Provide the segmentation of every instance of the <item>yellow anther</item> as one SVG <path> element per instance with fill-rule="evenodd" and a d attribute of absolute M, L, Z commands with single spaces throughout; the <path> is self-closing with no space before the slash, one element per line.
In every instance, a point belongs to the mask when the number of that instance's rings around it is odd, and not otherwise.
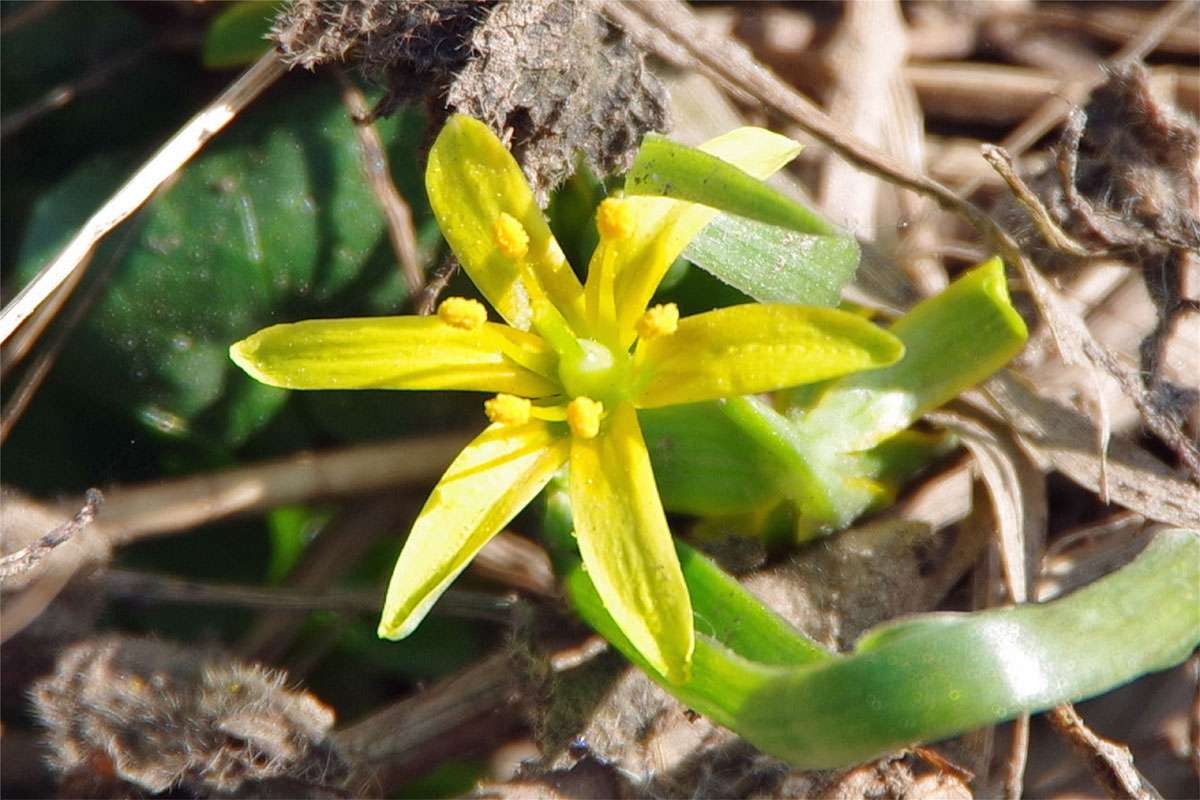
<path fill-rule="evenodd" d="M 465 330 L 474 330 L 479 328 L 487 321 L 487 310 L 478 300 L 459 297 L 449 297 L 440 304 L 437 310 L 437 316 L 449 326 Z"/>
<path fill-rule="evenodd" d="M 531 400 L 507 394 L 499 394 L 484 403 L 485 412 L 490 421 L 501 425 L 510 426 L 522 425 L 529 421 L 531 414 Z"/>
<path fill-rule="evenodd" d="M 529 234 L 517 219 L 505 212 L 502 212 L 493 224 L 493 236 L 498 247 L 507 256 L 514 259 L 519 259 L 525 256 L 529 248 Z"/>
<path fill-rule="evenodd" d="M 654 306 L 648 309 L 636 323 L 636 331 L 641 339 L 647 340 L 662 336 L 674 334 L 678 328 L 679 316 L 678 306 L 674 303 L 668 303 Z"/>
<path fill-rule="evenodd" d="M 597 210 L 596 218 L 597 228 L 602 238 L 615 240 L 627 238 L 634 233 L 636 226 L 636 221 L 633 209 L 628 201 L 620 199 L 608 198 L 601 202 Z"/>
<path fill-rule="evenodd" d="M 583 439 L 592 439 L 599 433 L 601 419 L 604 411 L 603 403 L 584 396 L 574 398 L 567 406 L 566 415 L 568 424 L 573 435 Z"/>

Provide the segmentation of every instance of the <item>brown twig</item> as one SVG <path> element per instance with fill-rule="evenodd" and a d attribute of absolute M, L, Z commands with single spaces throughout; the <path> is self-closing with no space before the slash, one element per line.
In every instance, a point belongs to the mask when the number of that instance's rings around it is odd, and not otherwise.
<path fill-rule="evenodd" d="M 384 708 L 333 734 L 339 751 L 359 766 L 354 779 L 357 795 L 374 796 L 427 769 L 449 755 L 461 755 L 488 745 L 501 735 L 515 731 L 524 723 L 512 707 L 518 683 L 508 653 L 502 651 L 488 657 L 416 695 Z M 511 713 L 497 713 L 508 707 Z"/>
<path fill-rule="evenodd" d="M 423 316 L 428 316 L 434 312 L 441 295 L 460 268 L 459 262 L 453 255 L 449 255 L 438 268 L 431 279 L 425 286 L 416 300 L 415 304 L 416 314 Z"/>
<path fill-rule="evenodd" d="M 32 350 L 46 329 L 66 303 L 81 280 L 95 251 L 88 253 L 81 262 L 80 268 L 65 280 L 34 312 L 29 318 L 0 349 L 0 378 L 5 378 Z"/>
<path fill-rule="evenodd" d="M 1083 258 L 1103 255 L 1103 251 L 1092 251 L 1076 241 L 1057 224 L 1039 198 L 1017 174 L 1013 168 L 1012 158 L 1003 148 L 985 143 L 980 148 L 982 156 L 1002 178 L 1028 213 L 1043 239 L 1053 248 L 1068 255 Z"/>
<path fill-rule="evenodd" d="M 130 600 L 206 605 L 220 605 L 290 612 L 330 611 L 375 614 L 381 606 L 382 598 L 379 590 L 349 590 L 314 592 L 310 590 L 209 583 L 129 570 L 111 569 L 105 571 L 100 581 L 103 591 L 111 597 Z M 507 597 L 488 593 L 451 589 L 445 592 L 430 613 L 436 615 L 507 623 L 517 600 Z"/>
<path fill-rule="evenodd" d="M 71 519 L 47 533 L 37 540 L 15 552 L 0 559 L 0 583 L 12 577 L 21 575 L 27 572 L 58 546 L 66 542 L 94 520 L 98 510 L 105 500 L 102 494 L 97 488 L 87 490 L 85 502 L 79 511 Z"/>
<path fill-rule="evenodd" d="M 16 329 L 73 273 L 82 266 L 86 257 L 100 240 L 141 206 L 161 184 L 179 169 L 261 92 L 285 73 L 286 69 L 271 49 L 212 102 L 191 119 L 174 135 L 111 197 L 96 211 L 62 250 L 0 312 L 0 343 L 6 342 Z"/>
<path fill-rule="evenodd" d="M 340 87 L 342 100 L 349 112 L 360 147 L 362 165 L 369 185 L 384 216 L 392 248 L 400 266 L 410 297 L 420 292 L 425 282 L 420 256 L 418 252 L 410 207 L 398 191 L 391 177 L 387 153 L 372 121 L 369 107 L 362 92 L 340 68 L 333 71 Z"/>
<path fill-rule="evenodd" d="M 277 460 L 215 473 L 109 490 L 106 517 L 101 524 L 109 541 L 115 546 L 158 535 L 174 533 L 226 517 L 321 497 L 362 493 L 377 489 L 426 484 L 434 480 L 468 439 L 464 433 L 449 433 L 385 443 L 356 446 L 316 453 L 302 453 Z"/>
<path fill-rule="evenodd" d="M 385 536 L 397 534 L 404 520 L 413 514 L 414 500 L 403 492 L 390 489 L 345 505 L 338 514 L 315 531 L 315 537 L 305 548 L 298 562 L 288 573 L 284 581 L 288 590 L 315 593 L 325 593 Z M 242 655 L 269 662 L 280 661 L 304 628 L 305 620 L 293 614 L 269 611 L 260 616 L 237 641 L 236 650 Z M 377 610 L 382 598 L 376 593 Z"/>
<path fill-rule="evenodd" d="M 150 42 L 98 65 L 83 77 L 73 82 L 58 85 L 36 100 L 3 116 L 0 120 L 0 140 L 13 135 L 50 112 L 63 108 L 78 97 L 101 87 L 119 73 L 134 65 L 159 46 L 159 42 Z"/>
<path fill-rule="evenodd" d="M 20 382 L 0 409 L 0 443 L 5 442 L 13 428 L 27 409 L 74 331 L 86 316 L 100 296 L 99 288 L 103 286 L 121 261 L 141 225 L 130 225 L 123 233 L 114 251 L 95 277 L 96 282 L 89 287 L 88 293 L 78 299 L 57 326 L 52 337 L 36 359 L 22 376 Z M 42 317 L 45 310 L 50 312 L 43 317 L 46 324 L 61 307 L 53 301 L 42 305 L 35 316 Z M 82 277 L 82 269 L 60 288 L 65 290 L 60 296 L 66 301 L 75 282 Z"/>
<path fill-rule="evenodd" d="M 1194 684 L 1193 695 L 1190 712 L 1188 716 L 1188 732 L 1187 740 L 1190 747 L 1189 759 L 1193 772 L 1198 779 L 1200 779 L 1200 654 L 1195 654 L 1191 659 L 1189 665 Z"/>
<path fill-rule="evenodd" d="M 44 17 L 58 8 L 63 0 L 45 0 L 42 2 L 29 4 L 21 7 L 2 17 L 2 23 L 0 23 L 0 34 L 9 34 Z"/>
<path fill-rule="evenodd" d="M 1125 800 L 1162 800 L 1161 796 L 1151 783 L 1139 772 L 1134 764 L 1132 755 L 1126 746 L 1101 738 L 1087 726 L 1071 704 L 1063 704 L 1046 713 L 1046 717 L 1056 732 L 1065 738 L 1076 752 L 1087 764 L 1096 780 L 1110 797 Z"/>
<path fill-rule="evenodd" d="M 473 560 L 469 569 L 475 575 L 542 597 L 551 597 L 557 595 L 557 584 L 549 556 L 543 547 L 528 539 L 507 531 L 502 531 L 490 540 L 479 552 Z"/>

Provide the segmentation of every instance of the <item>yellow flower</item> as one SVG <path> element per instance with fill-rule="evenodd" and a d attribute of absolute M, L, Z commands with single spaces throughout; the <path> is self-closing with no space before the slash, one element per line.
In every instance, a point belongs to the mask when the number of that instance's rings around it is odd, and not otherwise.
<path fill-rule="evenodd" d="M 431 151 L 425 180 L 431 204 L 445 238 L 478 288 L 508 324 L 486 322 L 486 310 L 474 301 L 451 297 L 435 316 L 318 320 L 269 327 L 232 346 L 230 355 L 248 374 L 270 385 L 299 389 L 348 388 L 457 389 L 495 393 L 485 410 L 492 424 L 453 461 L 421 512 L 396 564 L 379 627 L 381 637 L 405 638 L 482 546 L 532 500 L 561 467 L 567 466 L 579 550 L 594 585 L 616 623 L 649 663 L 676 682 L 688 679 L 694 638 L 691 607 L 638 422 L 636 409 L 763 392 L 893 363 L 903 352 L 898 340 L 854 315 L 836 310 L 775 305 L 740 305 L 680 319 L 673 305 L 645 308 L 667 268 L 716 212 L 703 206 L 657 197 L 609 198 L 597 211 L 600 240 L 582 286 L 556 243 L 515 160 L 484 124 L 457 115 L 441 131 Z M 764 130 L 745 127 L 712 141 L 702 148 L 762 180 L 795 156 L 797 144 Z"/>

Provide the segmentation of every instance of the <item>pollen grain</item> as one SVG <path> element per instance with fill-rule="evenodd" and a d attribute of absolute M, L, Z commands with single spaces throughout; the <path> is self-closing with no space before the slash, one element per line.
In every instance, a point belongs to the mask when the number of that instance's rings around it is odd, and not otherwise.
<path fill-rule="evenodd" d="M 636 323 L 636 330 L 641 340 L 647 340 L 663 336 L 667 336 L 675 333 L 678 327 L 679 319 L 679 312 L 676 303 L 667 303 L 653 306 L 646 311 Z"/>
<path fill-rule="evenodd" d="M 437 310 L 437 315 L 440 320 L 451 327 L 467 330 L 474 330 L 479 328 L 487 321 L 487 312 L 483 304 L 476 300 L 462 297 L 449 297 L 440 304 Z"/>
<path fill-rule="evenodd" d="M 626 239 L 634 233 L 636 226 L 636 220 L 633 209 L 628 201 L 615 198 L 608 198 L 601 202 L 596 215 L 597 230 L 602 238 L 612 240 Z"/>
<path fill-rule="evenodd" d="M 525 424 L 531 418 L 531 401 L 528 399 L 502 393 L 484 402 L 485 413 L 491 422 L 506 426 L 513 426 Z"/>
<path fill-rule="evenodd" d="M 505 212 L 501 212 L 493 225 L 493 237 L 499 249 L 507 256 L 514 259 L 521 259 L 528 253 L 530 240 L 527 231 L 517 219 Z"/>
<path fill-rule="evenodd" d="M 566 413 L 568 425 L 573 435 L 583 439 L 591 439 L 598 435 L 604 408 L 602 403 L 584 396 L 574 398 L 567 406 Z"/>

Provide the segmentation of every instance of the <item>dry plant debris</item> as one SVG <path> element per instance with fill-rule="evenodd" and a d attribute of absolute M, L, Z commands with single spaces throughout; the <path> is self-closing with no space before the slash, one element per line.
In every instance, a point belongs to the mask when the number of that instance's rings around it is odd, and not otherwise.
<path fill-rule="evenodd" d="M 578 152 L 597 173 L 607 175 L 627 169 L 643 132 L 668 128 L 663 90 L 624 35 L 583 0 L 528 0 L 524 2 L 429 2 L 425 0 L 361 0 L 349 4 L 330 0 L 302 0 L 287 7 L 278 18 L 273 34 L 285 62 L 310 68 L 320 64 L 352 60 L 368 78 L 387 87 L 389 93 L 374 113 L 387 114 L 403 103 L 426 101 L 435 121 L 459 112 L 485 121 L 512 148 L 543 205 L 550 191 L 574 170 Z"/>
<path fill-rule="evenodd" d="M 312 695 L 287 689 L 284 673 L 240 663 L 218 652 L 203 653 L 159 641 L 118 637 L 102 637 L 80 643 L 63 652 L 53 675 L 36 683 L 31 692 L 38 721 L 46 728 L 50 764 L 63 775 L 64 785 L 104 795 L 109 792 L 158 794 L 174 787 L 196 797 L 337 797 L 336 785 L 346 776 L 346 767 L 327 739 L 335 714 Z"/>

